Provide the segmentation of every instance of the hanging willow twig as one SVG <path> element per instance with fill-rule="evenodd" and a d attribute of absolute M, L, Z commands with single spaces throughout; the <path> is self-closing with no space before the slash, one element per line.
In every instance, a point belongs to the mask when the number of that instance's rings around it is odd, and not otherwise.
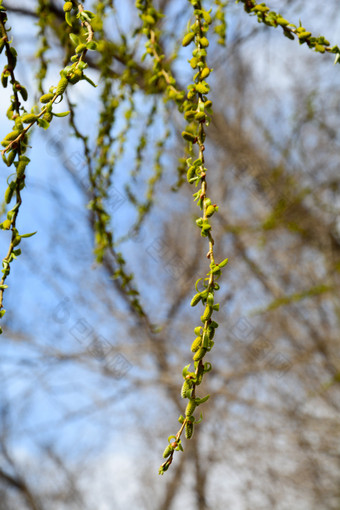
<path fill-rule="evenodd" d="M 199 279 L 196 283 L 196 293 L 191 301 L 191 307 L 201 303 L 204 308 L 203 313 L 200 318 L 202 324 L 194 328 L 195 338 L 192 345 L 194 371 L 189 371 L 190 364 L 183 368 L 183 382 L 181 396 L 188 400 L 184 416 L 178 417 L 181 426 L 176 435 L 169 436 L 168 444 L 162 456 L 166 459 L 158 471 L 162 475 L 171 465 L 175 451 L 182 450 L 181 437 L 184 430 L 187 440 L 192 437 L 194 430 L 194 425 L 201 421 L 202 415 L 198 420 L 194 415 L 195 408 L 209 399 L 209 395 L 201 398 L 196 395 L 196 388 L 201 384 L 204 374 L 210 371 L 212 367 L 210 362 L 204 362 L 205 354 L 211 350 L 214 344 L 213 340 L 218 323 L 213 318 L 213 313 L 219 310 L 219 304 L 215 302 L 214 295 L 219 286 L 216 280 L 220 277 L 222 269 L 227 263 L 227 259 L 217 265 L 215 261 L 214 244 L 211 222 L 211 218 L 218 210 L 218 206 L 213 203 L 207 192 L 207 176 L 209 172 L 205 165 L 204 153 L 205 149 L 205 126 L 209 124 L 210 119 L 212 102 L 207 98 L 210 88 L 206 80 L 212 71 L 207 64 L 207 49 L 209 42 L 207 35 L 212 19 L 210 13 L 203 8 L 201 1 L 189 0 L 194 8 L 195 20 L 183 40 L 183 46 L 187 46 L 192 43 L 196 44 L 189 64 L 195 71 L 193 82 L 188 87 L 189 91 L 183 105 L 185 119 L 189 122 L 182 136 L 189 144 L 189 150 L 191 157 L 187 159 L 187 179 L 189 183 L 200 189 L 194 193 L 194 199 L 202 212 L 202 216 L 197 219 L 196 223 L 201 232 L 201 236 L 208 239 L 208 250 L 207 257 L 210 261 L 209 270 L 205 277 Z M 197 287 L 202 283 L 201 290 Z"/>
<path fill-rule="evenodd" d="M 17 218 L 22 201 L 21 191 L 25 186 L 25 175 L 30 159 L 25 155 L 28 145 L 28 136 L 30 129 L 36 125 L 44 129 L 48 129 L 53 118 L 66 116 L 70 112 L 58 113 L 53 112 L 53 105 L 57 100 L 61 101 L 68 86 L 77 83 L 81 80 L 85 80 L 94 85 L 92 81 L 83 73 L 87 66 L 84 59 L 88 50 L 94 50 L 98 47 L 94 39 L 94 32 L 91 24 L 94 14 L 84 8 L 81 2 L 64 2 L 65 21 L 72 27 L 75 20 L 79 20 L 82 28 L 80 34 L 71 33 L 70 38 L 75 48 L 74 54 L 71 58 L 72 63 L 64 68 L 60 73 L 61 77 L 57 86 L 52 86 L 47 94 L 41 95 L 40 100 L 42 107 L 35 105 L 29 114 L 21 103 L 21 97 L 25 102 L 28 98 L 27 91 L 15 77 L 15 70 L 17 62 L 17 53 L 14 47 L 10 44 L 6 27 L 7 18 L 6 9 L 0 0 L 0 55 L 4 49 L 7 61 L 1 75 L 1 85 L 6 88 L 9 80 L 12 87 L 11 105 L 7 111 L 7 117 L 14 122 L 13 130 L 5 136 L 1 143 L 4 148 L 1 152 L 3 160 L 8 167 L 15 166 L 16 170 L 14 177 L 10 176 L 4 199 L 6 204 L 10 205 L 15 195 L 16 203 L 7 214 L 7 219 L 0 224 L 1 230 L 11 230 L 12 234 L 7 254 L 2 261 L 2 278 L 0 282 L 0 317 L 4 317 L 5 311 L 3 307 L 3 294 L 7 286 L 5 282 L 10 272 L 10 263 L 21 254 L 21 250 L 17 247 L 23 238 L 30 237 L 36 233 L 19 234 L 16 224 Z"/>
<path fill-rule="evenodd" d="M 289 39 L 294 40 L 296 35 L 300 44 L 306 44 L 308 47 L 316 52 L 323 53 L 332 53 L 336 55 L 335 59 L 335 63 L 340 63 L 340 49 L 337 45 L 331 46 L 330 42 L 323 36 L 313 36 L 312 33 L 302 26 L 301 20 L 298 26 L 284 18 L 281 14 L 271 10 L 264 2 L 259 4 L 254 0 L 237 0 L 236 3 L 244 3 L 244 9 L 247 13 L 256 15 L 259 23 L 263 23 L 274 28 L 278 27 L 282 28 L 283 34 Z"/>

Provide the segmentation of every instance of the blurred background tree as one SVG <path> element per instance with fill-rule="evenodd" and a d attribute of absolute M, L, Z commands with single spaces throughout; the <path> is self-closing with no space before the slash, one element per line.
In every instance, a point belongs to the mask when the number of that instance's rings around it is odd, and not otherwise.
<path fill-rule="evenodd" d="M 207 1 L 205 7 L 214 9 L 207 63 L 215 70 L 209 78 L 214 115 L 207 130 L 206 151 L 210 193 L 220 208 L 213 221 L 218 259 L 230 258 L 221 280 L 219 322 L 214 349 L 208 354 L 213 368 L 203 386 L 212 397 L 202 407 L 204 418 L 190 441 L 184 441 L 185 453 L 177 453 L 170 471 L 161 479 L 157 472 L 165 437 L 178 430 L 177 416 L 185 409 L 180 394 L 182 369 L 190 360 L 190 346 L 199 312 L 189 306 L 197 276 L 207 272 L 206 250 L 194 221 L 198 214 L 185 178 L 185 144 L 180 135 L 186 125 L 174 102 L 165 98 L 166 82 L 152 79 L 152 57 L 142 58 L 146 39 L 141 30 L 141 19 L 133 2 L 86 2 L 85 6 L 99 16 L 94 24 L 100 51 L 87 53 L 88 75 L 98 87 L 82 81 L 68 88 L 58 111 L 71 110 L 70 116 L 54 120 L 46 131 L 36 128 L 29 142 L 29 164 L 18 223 L 20 232 L 39 232 L 22 243 L 22 255 L 13 263 L 5 298 L 7 312 L 0 350 L 0 509 L 120 509 L 132 504 L 147 509 L 199 508 L 340 510 L 339 391 L 339 281 L 340 259 L 339 190 L 339 70 L 328 53 L 322 55 L 282 36 L 282 29 L 267 27 L 245 13 L 242 4 Z M 4 3 L 18 56 L 17 79 L 28 88 L 28 111 L 58 78 L 73 52 L 61 1 L 13 2 Z M 157 23 L 165 67 L 175 77 L 179 88 L 184 90 L 192 78 L 190 49 L 180 46 L 193 12 L 190 2 L 160 0 L 153 5 L 165 15 Z M 338 5 L 332 0 L 320 9 L 320 2 L 272 1 L 269 7 L 280 11 L 283 17 L 336 44 L 339 31 Z M 1 140 L 12 128 L 6 116 L 12 91 L 1 89 Z M 94 192 L 99 190 L 104 213 L 97 215 L 93 207 Z M 1 231 L 0 246 L 4 257 L 8 249 L 9 232 Z M 99 229 L 111 234 L 112 244 L 102 246 Z M 3 193 L 9 170 L 0 162 Z M 226 45 L 220 45 L 223 31 L 223 12 L 227 23 Z"/>

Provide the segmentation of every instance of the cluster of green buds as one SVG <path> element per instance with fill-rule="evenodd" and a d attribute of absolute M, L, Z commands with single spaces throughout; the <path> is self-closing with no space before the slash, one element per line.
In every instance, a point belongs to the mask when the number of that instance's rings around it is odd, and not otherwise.
<path fill-rule="evenodd" d="M 159 474 L 164 474 L 164 472 L 168 470 L 172 462 L 174 453 L 176 451 L 183 451 L 180 437 L 185 429 L 185 436 L 188 440 L 192 437 L 194 429 L 194 425 L 200 423 L 202 419 L 202 413 L 198 419 L 193 415 L 196 408 L 201 404 L 205 402 L 209 399 L 210 395 L 206 395 L 204 398 L 195 397 L 195 387 L 200 384 L 203 378 L 203 375 L 211 370 L 211 364 L 207 362 L 203 364 L 200 359 L 195 365 L 198 365 L 194 373 L 189 371 L 190 364 L 184 367 L 182 374 L 184 379 L 181 392 L 182 398 L 186 398 L 189 400 L 185 410 L 185 416 L 180 415 L 178 420 L 181 424 L 181 428 L 176 435 L 169 436 L 168 441 L 169 443 L 163 452 L 163 456 L 166 460 L 161 466 L 159 470 Z M 172 438 L 175 440 L 171 442 Z"/>
<path fill-rule="evenodd" d="M 1 143 L 6 148 L 1 151 L 3 158 L 8 167 L 13 162 L 19 142 L 20 144 L 21 154 L 27 146 L 27 131 L 35 124 L 45 129 L 47 129 L 54 116 L 59 117 L 63 117 L 70 112 L 56 113 L 52 111 L 53 104 L 59 97 L 61 101 L 68 84 L 75 84 L 81 80 L 87 80 L 92 86 L 96 85 L 83 73 L 87 66 L 83 59 L 87 51 L 96 49 L 97 44 L 93 39 L 93 31 L 91 27 L 91 19 L 95 16 L 89 11 L 85 11 L 82 6 L 72 2 L 65 2 L 64 8 L 66 21 L 71 24 L 71 10 L 77 8 L 77 14 L 76 16 L 84 27 L 84 32 L 81 36 L 71 33 L 70 38 L 75 47 L 75 53 L 71 58 L 72 64 L 65 67 L 60 73 L 61 78 L 57 86 L 53 86 L 49 89 L 49 93 L 45 94 L 40 97 L 40 101 L 44 106 L 40 109 L 36 104 L 29 114 L 25 110 L 21 115 L 19 110 L 14 114 L 15 102 L 12 102 L 8 115 L 9 119 L 15 120 L 14 130 L 5 137 Z M 10 48 L 11 51 L 5 50 L 11 64 L 10 69 L 14 69 L 16 61 L 16 53 L 14 49 Z M 27 93 L 26 89 L 16 82 L 12 85 L 27 98 Z M 8 72 L 8 65 L 5 73 L 5 80 Z M 9 152 L 7 159 L 4 155 Z M 7 82 L 3 85 L 8 86 Z M 23 128 L 26 123 L 27 127 Z"/>
<path fill-rule="evenodd" d="M 296 35 L 300 44 L 306 43 L 308 47 L 319 53 L 324 53 L 326 52 L 336 54 L 335 63 L 339 63 L 340 59 L 340 50 L 338 46 L 331 46 L 329 41 L 325 37 L 321 36 L 316 37 L 312 35 L 312 33 L 302 26 L 302 22 L 297 26 L 287 20 L 279 13 L 273 11 L 264 3 L 257 4 L 255 0 L 237 0 L 236 4 L 240 2 L 244 4 L 244 8 L 246 12 L 256 15 L 259 23 L 263 23 L 274 28 L 280 26 L 283 30 L 284 35 L 289 39 L 294 40 Z"/>
<path fill-rule="evenodd" d="M 16 79 L 14 73 L 17 63 L 17 50 L 10 44 L 7 32 L 11 30 L 6 28 L 7 17 L 5 8 L 2 4 L 2 0 L 0 0 L 0 55 L 5 49 L 5 54 L 7 62 L 4 67 L 1 73 L 1 83 L 4 88 L 7 88 L 9 80 L 11 84 L 13 93 L 11 97 L 11 103 L 9 108 L 7 111 L 7 115 L 10 120 L 15 119 L 21 105 L 20 100 L 21 95 L 22 100 L 26 101 L 28 97 L 27 89 Z"/>
<path fill-rule="evenodd" d="M 26 101 L 28 96 L 26 88 L 15 78 L 15 71 L 17 63 L 17 53 L 9 40 L 8 33 L 10 29 L 6 29 L 7 17 L 6 10 L 0 1 L 0 55 L 4 51 L 7 62 L 4 67 L 1 74 L 1 84 L 5 89 L 11 84 L 13 93 L 11 96 L 11 102 L 7 112 L 8 119 L 14 122 L 12 131 L 5 136 L 2 145 L 6 147 L 10 145 L 11 149 L 6 157 L 3 150 L 2 155 L 4 163 L 8 166 L 15 165 L 15 172 L 8 177 L 6 190 L 4 196 L 4 204 L 9 205 L 15 196 L 15 203 L 11 209 L 7 213 L 6 219 L 0 225 L 0 229 L 6 231 L 11 230 L 11 239 L 8 251 L 5 257 L 2 261 L 2 276 L 0 282 L 0 318 L 3 317 L 6 311 L 3 307 L 3 295 L 6 288 L 8 287 L 5 282 L 10 272 L 10 264 L 21 254 L 21 250 L 17 248 L 20 243 L 22 238 L 32 236 L 35 233 L 20 235 L 16 227 L 16 219 L 21 203 L 21 192 L 25 185 L 25 169 L 30 160 L 24 154 L 27 148 L 28 138 L 26 134 L 19 142 L 18 137 L 23 127 L 23 123 L 21 115 L 21 100 Z M 2 330 L 0 327 L 0 334 Z"/>
<path fill-rule="evenodd" d="M 190 184 L 194 184 L 199 190 L 193 194 L 194 198 L 203 215 L 195 221 L 200 230 L 202 237 L 208 238 L 209 246 L 207 257 L 210 261 L 210 269 L 205 278 L 200 278 L 195 285 L 196 293 L 191 301 L 191 307 L 201 303 L 204 309 L 200 319 L 202 324 L 194 328 L 195 338 L 192 345 L 194 371 L 189 371 L 190 364 L 183 368 L 183 383 L 181 393 L 182 398 L 188 399 L 185 415 L 179 417 L 181 427 L 175 437 L 175 444 L 179 441 L 184 429 L 187 440 L 192 437 L 195 425 L 201 421 L 202 414 L 198 420 L 194 417 L 194 412 L 197 407 L 208 400 L 209 395 L 202 398 L 196 396 L 196 387 L 201 384 L 204 374 L 211 370 L 211 363 L 203 361 L 205 355 L 213 348 L 215 331 L 219 324 L 212 318 L 214 312 L 219 311 L 219 304 L 215 303 L 214 294 L 219 288 L 217 281 L 227 263 L 228 258 L 216 265 L 214 258 L 214 242 L 210 218 L 218 211 L 218 207 L 207 195 L 207 169 L 204 164 L 204 155 L 205 127 L 210 121 L 212 102 L 207 98 L 210 88 L 206 80 L 212 71 L 206 63 L 207 49 L 209 45 L 207 34 L 212 18 L 210 13 L 202 8 L 202 2 L 197 0 L 189 0 L 194 8 L 195 21 L 190 27 L 182 42 L 183 46 L 187 46 L 192 43 L 196 44 L 189 64 L 195 71 L 193 82 L 188 87 L 187 97 L 183 104 L 184 117 L 189 122 L 182 134 L 183 138 L 188 142 L 191 155 L 187 160 L 187 179 Z M 158 473 L 162 474 L 170 467 L 176 448 L 172 448 L 170 443 L 164 453 L 165 461 L 161 466 Z M 198 153 L 194 156 L 195 146 Z M 203 287 L 200 291 L 199 284 Z"/>
<path fill-rule="evenodd" d="M 49 5 L 43 0 L 38 0 L 36 8 L 38 32 L 37 36 L 40 44 L 35 56 L 38 60 L 39 66 L 36 76 L 38 84 L 38 90 L 42 95 L 44 91 L 43 86 L 43 82 L 46 77 L 48 66 L 48 59 L 46 58 L 46 54 L 50 47 L 48 32 L 50 20 L 52 19 L 53 13 L 52 13 Z"/>
<path fill-rule="evenodd" d="M 26 101 L 28 96 L 26 88 L 20 84 L 21 83 L 14 78 L 14 73 L 17 63 L 17 53 L 14 47 L 10 45 L 7 34 L 10 29 L 6 29 L 5 25 L 7 21 L 6 8 L 2 4 L 1 0 L 0 2 L 0 55 L 5 50 L 7 62 L 1 73 L 1 83 L 4 88 L 7 88 L 9 79 L 12 86 L 14 96 L 12 99 L 11 112 L 20 107 L 18 92 L 24 101 Z"/>
<path fill-rule="evenodd" d="M 217 20 L 217 22 L 214 28 L 214 32 L 218 35 L 218 44 L 225 46 L 226 42 L 226 36 L 227 26 L 225 14 L 225 9 L 229 3 L 229 1 L 228 0 L 222 1 L 224 0 L 215 0 L 215 3 L 217 7 L 217 10 L 215 16 L 215 20 Z"/>
<path fill-rule="evenodd" d="M 165 89 L 167 99 L 174 100 L 179 107 L 184 100 L 185 93 L 177 88 L 175 79 L 171 72 L 169 62 L 165 62 L 165 57 L 160 42 L 160 31 L 158 27 L 158 21 L 165 16 L 154 8 L 152 0 L 136 0 L 136 6 L 140 13 L 139 15 L 143 23 L 141 31 L 146 36 L 148 40 L 146 44 L 146 51 L 142 57 L 143 61 L 148 54 L 153 58 L 153 64 L 151 76 L 149 80 L 149 86 L 157 85 L 158 89 Z"/>
<path fill-rule="evenodd" d="M 212 22 L 212 18 L 209 12 L 202 9 L 200 2 L 191 2 L 194 6 L 195 21 L 190 27 L 188 32 L 184 37 L 182 45 L 187 46 L 194 42 L 195 47 L 192 53 L 192 57 L 189 62 L 191 67 L 196 71 L 193 79 L 193 83 L 188 85 L 188 90 L 187 97 L 183 104 L 184 117 L 189 122 L 186 128 L 182 133 L 183 138 L 190 143 L 199 145 L 200 153 L 194 164 L 189 167 L 193 174 L 199 174 L 199 172 L 204 173 L 203 164 L 204 159 L 203 156 L 205 135 L 204 128 L 204 124 L 209 125 L 212 103 L 207 97 L 210 88 L 206 80 L 212 71 L 206 63 L 207 49 L 209 45 L 209 41 L 206 35 Z M 193 175 L 190 175 L 190 182 L 192 182 Z M 195 166 L 195 170 L 191 167 Z"/>
<path fill-rule="evenodd" d="M 151 36 L 151 32 L 157 30 L 157 21 L 165 16 L 155 9 L 151 0 L 136 0 L 136 7 L 140 12 L 139 17 L 143 22 L 143 26 L 142 30 L 143 34 L 150 38 Z M 146 54 L 152 54 L 152 50 L 150 50 L 150 43 L 146 46 L 148 50 L 147 50 Z"/>
<path fill-rule="evenodd" d="M 54 117 L 63 117 L 70 112 L 53 113 L 53 105 L 57 99 L 61 101 L 68 85 L 76 83 L 80 80 L 86 80 L 95 86 L 93 82 L 83 73 L 87 66 L 83 59 L 87 51 L 96 49 L 91 22 L 94 16 L 90 11 L 84 10 L 81 3 L 75 2 L 64 2 L 65 18 L 68 24 L 72 25 L 72 10 L 80 22 L 82 27 L 81 35 L 70 34 L 71 41 L 76 46 L 75 53 L 71 58 L 72 64 L 64 68 L 60 73 L 61 77 L 57 86 L 52 86 L 47 94 L 43 94 L 40 98 L 41 107 L 35 104 L 29 113 L 21 104 L 19 94 L 25 102 L 28 98 L 26 89 L 16 79 L 14 73 L 17 62 L 17 53 L 14 47 L 10 45 L 5 25 L 7 21 L 6 10 L 0 1 L 0 54 L 5 50 L 7 61 L 1 75 L 1 85 L 6 88 L 10 80 L 13 91 L 10 107 L 7 111 L 7 117 L 14 123 L 11 132 L 7 134 L 1 142 L 3 148 L 1 152 L 3 161 L 8 167 L 15 166 L 16 172 L 9 177 L 7 182 L 8 186 L 5 192 L 4 199 L 5 204 L 9 205 L 15 197 L 15 204 L 7 213 L 7 217 L 0 225 L 0 230 L 11 230 L 12 235 L 8 252 L 2 263 L 2 278 L 0 282 L 0 304 L 1 318 L 6 310 L 1 310 L 3 306 L 3 293 L 6 288 L 5 281 L 10 272 L 10 264 L 21 253 L 20 249 L 15 249 L 22 239 L 34 235 L 34 233 L 20 235 L 16 226 L 16 221 L 22 201 L 21 192 L 25 185 L 25 172 L 30 160 L 25 154 L 28 146 L 28 132 L 35 124 L 46 130 Z"/>

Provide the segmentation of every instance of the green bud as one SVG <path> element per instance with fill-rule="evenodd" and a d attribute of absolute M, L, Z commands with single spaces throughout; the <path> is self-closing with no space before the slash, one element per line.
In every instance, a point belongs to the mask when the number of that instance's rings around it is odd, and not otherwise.
<path fill-rule="evenodd" d="M 207 217 L 211 217 L 214 213 L 215 211 L 215 207 L 213 205 L 209 205 L 211 206 L 207 207 L 206 214 Z"/>
<path fill-rule="evenodd" d="M 11 221 L 7 219 L 2 223 L 2 228 L 5 230 L 9 230 L 11 225 Z"/>
<path fill-rule="evenodd" d="M 187 141 L 192 142 L 190 143 L 195 143 L 197 138 L 195 135 L 186 131 L 183 131 L 182 133 L 182 137 Z"/>
<path fill-rule="evenodd" d="M 71 1 L 67 1 L 67 3 L 66 1 L 63 7 L 64 12 L 68 12 L 72 10 L 73 5 Z"/>
<path fill-rule="evenodd" d="M 204 322 L 208 320 L 209 320 L 212 314 L 213 310 L 212 306 L 208 305 L 207 305 L 203 314 L 201 318 L 203 323 Z"/>
<path fill-rule="evenodd" d="M 49 102 L 53 99 L 54 95 L 55 94 L 49 93 L 47 94 L 45 94 L 40 97 L 40 102 L 45 104 Z"/>
<path fill-rule="evenodd" d="M 36 121 L 36 115 L 32 114 L 26 114 L 21 117 L 23 124 L 28 124 Z"/>
<path fill-rule="evenodd" d="M 198 351 L 199 347 L 200 348 L 202 340 L 201 336 L 197 336 L 199 337 L 196 337 L 191 346 L 191 351 L 194 352 Z"/>
<path fill-rule="evenodd" d="M 206 117 L 206 114 L 203 112 L 197 112 L 195 115 L 195 120 L 200 121 L 204 121 Z"/>
<path fill-rule="evenodd" d="M 200 293 L 197 293 L 192 299 L 190 305 L 191 306 L 196 306 L 201 299 L 201 297 Z"/>
<path fill-rule="evenodd" d="M 194 32 L 190 32 L 184 36 L 182 43 L 182 46 L 186 47 L 187 46 L 192 42 L 195 36 L 195 34 Z"/>
<path fill-rule="evenodd" d="M 203 37 L 199 39 L 200 46 L 204 48 L 209 46 L 209 42 L 207 38 L 205 37 Z"/>
<path fill-rule="evenodd" d="M 28 93 L 26 88 L 22 86 L 21 86 L 19 90 L 19 92 L 21 95 L 24 101 L 27 101 L 28 97 Z"/>
<path fill-rule="evenodd" d="M 188 440 L 189 439 L 192 437 L 193 433 L 193 424 L 190 422 L 186 422 L 185 427 L 185 436 Z"/>
<path fill-rule="evenodd" d="M 207 299 L 207 303 L 209 306 L 213 306 L 214 302 L 214 297 L 213 293 L 209 292 Z"/>
<path fill-rule="evenodd" d="M 4 141 L 12 141 L 16 139 L 19 136 L 20 132 L 19 130 L 15 130 L 6 135 L 6 138 L 5 136 Z"/>
<path fill-rule="evenodd" d="M 196 407 L 196 403 L 194 399 L 191 400 L 190 399 L 186 407 L 185 414 L 187 416 L 191 416 L 193 413 Z"/>
<path fill-rule="evenodd" d="M 211 71 L 209 67 L 205 67 L 205 68 L 201 70 L 200 76 L 203 80 L 204 79 L 209 76 L 209 75 Z"/>
<path fill-rule="evenodd" d="M 20 244 L 21 240 L 21 236 L 20 235 L 16 235 L 12 242 L 14 247 Z"/>
<path fill-rule="evenodd" d="M 191 168 L 190 166 L 187 172 L 187 180 L 190 184 L 191 179 L 193 179 L 196 175 L 196 168 L 195 166 L 191 166 Z"/>
<path fill-rule="evenodd" d="M 7 166 L 11 166 L 11 165 L 13 162 L 17 153 L 17 151 L 15 150 L 13 150 L 9 152 L 7 159 L 7 162 L 5 159 L 5 161 L 7 165 Z"/>
<path fill-rule="evenodd" d="M 155 18 L 151 15 L 146 14 L 141 16 L 141 19 L 148 24 L 152 25 L 153 24 L 156 22 Z"/>
<path fill-rule="evenodd" d="M 19 162 L 17 166 L 16 173 L 17 171 L 17 176 L 19 179 L 23 177 L 25 172 L 25 169 L 27 165 L 27 163 L 23 161 L 19 161 Z"/>
<path fill-rule="evenodd" d="M 4 197 L 6 204 L 9 204 L 12 199 L 15 187 L 14 183 L 10 183 L 12 184 L 6 189 Z"/>
<path fill-rule="evenodd" d="M 1 82 L 3 87 L 6 88 L 8 83 L 8 78 L 7 74 L 3 72 L 1 75 Z"/>
<path fill-rule="evenodd" d="M 196 111 L 194 110 L 189 110 L 184 113 L 184 116 L 186 120 L 191 120 L 195 117 L 196 113 Z"/>
<path fill-rule="evenodd" d="M 276 19 L 277 24 L 282 25 L 280 26 L 285 26 L 289 25 L 289 21 L 280 16 Z"/>
<path fill-rule="evenodd" d="M 59 82 L 56 89 L 56 93 L 58 96 L 63 94 L 68 84 L 68 81 L 66 77 L 64 75 Z"/>
<path fill-rule="evenodd" d="M 193 357 L 194 362 L 195 361 L 198 361 L 202 359 L 205 355 L 206 353 L 206 349 L 202 347 L 197 351 Z"/>
<path fill-rule="evenodd" d="M 204 19 L 207 24 L 211 24 L 212 22 L 212 18 L 210 14 L 209 13 L 209 12 L 203 10 L 202 13 L 202 15 Z"/>
<path fill-rule="evenodd" d="M 163 453 L 163 458 L 167 458 L 173 451 L 173 447 L 172 449 L 171 445 L 168 445 L 165 449 Z"/>
<path fill-rule="evenodd" d="M 188 397 L 187 392 L 189 392 L 191 389 L 191 385 L 189 381 L 187 380 L 185 380 L 182 386 L 181 392 L 181 396 L 182 398 L 186 398 Z"/>
<path fill-rule="evenodd" d="M 299 39 L 304 39 L 308 38 L 312 35 L 311 32 L 305 31 L 298 34 Z"/>
<path fill-rule="evenodd" d="M 202 327 L 200 326 L 199 326 L 195 328 L 194 331 L 196 335 L 201 335 L 202 331 Z"/>
<path fill-rule="evenodd" d="M 263 5 L 255 5 L 255 7 L 251 9 L 251 11 L 260 12 L 264 13 L 270 10 L 267 6 Z"/>
<path fill-rule="evenodd" d="M 321 45 L 317 44 L 315 46 L 315 51 L 322 53 L 325 53 L 325 47 Z"/>
<path fill-rule="evenodd" d="M 199 92 L 201 94 L 206 94 L 208 93 L 210 89 L 208 85 L 203 83 L 197 83 L 195 86 L 197 92 Z"/>

